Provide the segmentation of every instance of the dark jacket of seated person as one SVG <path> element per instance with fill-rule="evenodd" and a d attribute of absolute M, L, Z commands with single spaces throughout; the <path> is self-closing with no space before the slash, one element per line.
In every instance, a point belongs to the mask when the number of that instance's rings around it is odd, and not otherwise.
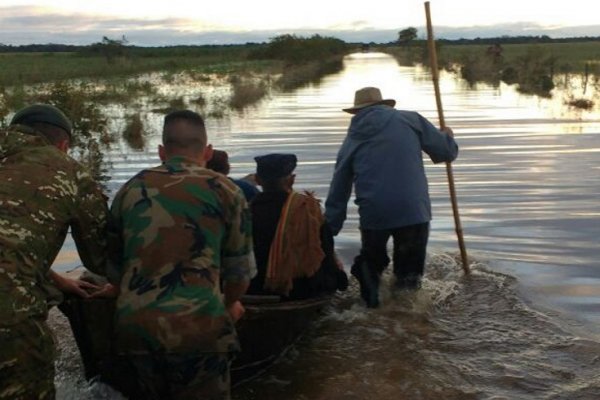
<path fill-rule="evenodd" d="M 318 200 L 309 193 L 302 194 L 292 190 L 295 177 L 292 173 L 296 165 L 296 156 L 292 154 L 271 154 L 255 158 L 257 165 L 257 180 L 264 190 L 252 200 L 251 207 L 253 227 L 254 249 L 258 272 L 252 281 L 247 294 L 274 294 L 290 300 L 304 299 L 347 289 L 348 283 L 347 277 L 335 255 L 333 236 L 324 219 Z"/>

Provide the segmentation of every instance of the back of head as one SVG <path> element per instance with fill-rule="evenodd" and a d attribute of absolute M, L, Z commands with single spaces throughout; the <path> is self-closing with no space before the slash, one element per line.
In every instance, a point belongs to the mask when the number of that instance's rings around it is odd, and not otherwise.
<path fill-rule="evenodd" d="M 11 120 L 10 125 L 24 125 L 34 129 L 43 134 L 53 145 L 57 145 L 65 141 L 69 142 L 71 139 L 72 123 L 61 110 L 53 106 L 45 104 L 34 104 L 18 111 Z"/>
<path fill-rule="evenodd" d="M 198 114 L 189 110 L 180 110 L 172 112 L 165 116 L 163 128 L 162 141 L 166 152 L 171 155 L 197 155 L 202 153 L 207 143 L 207 136 L 203 118 Z"/>
<path fill-rule="evenodd" d="M 228 158 L 228 154 L 226 151 L 218 150 L 213 150 L 212 158 L 207 162 L 206 167 L 207 168 L 225 175 L 228 175 L 230 170 L 230 166 Z"/>

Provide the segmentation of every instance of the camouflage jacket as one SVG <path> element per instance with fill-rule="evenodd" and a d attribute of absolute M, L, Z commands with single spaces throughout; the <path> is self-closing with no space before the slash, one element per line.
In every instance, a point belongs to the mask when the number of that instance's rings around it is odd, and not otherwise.
<path fill-rule="evenodd" d="M 144 353 L 157 351 L 171 353 L 227 352 L 238 350 L 238 344 L 234 327 L 225 309 L 220 288 L 223 282 L 239 283 L 250 281 L 256 270 L 252 248 L 251 221 L 247 204 L 240 189 L 223 175 L 201 167 L 182 157 L 174 157 L 161 166 L 141 171 L 120 189 L 111 207 L 110 241 L 115 248 L 110 252 L 116 257 L 111 264 L 111 281 L 120 281 L 120 294 L 117 300 L 116 331 L 118 353 Z"/>
<path fill-rule="evenodd" d="M 46 318 L 48 305 L 60 302 L 61 295 L 48 278 L 48 272 L 64 241 L 70 226 L 81 258 L 85 266 L 92 271 L 104 275 L 106 260 L 106 222 L 108 211 L 105 199 L 97 185 L 81 165 L 49 143 L 46 138 L 30 128 L 16 125 L 0 133 L 0 326 L 11 326 L 31 317 Z"/>

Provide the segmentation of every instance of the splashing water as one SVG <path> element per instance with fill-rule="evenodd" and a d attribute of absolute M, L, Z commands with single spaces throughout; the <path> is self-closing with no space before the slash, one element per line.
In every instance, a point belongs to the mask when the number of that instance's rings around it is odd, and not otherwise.
<path fill-rule="evenodd" d="M 239 400 L 262 399 L 515 399 L 600 399 L 600 343 L 578 337 L 568 332 L 562 322 L 528 307 L 518 296 L 518 283 L 515 278 L 489 270 L 483 262 L 473 262 L 471 276 L 464 276 L 458 264 L 459 256 L 444 253 L 430 256 L 421 291 L 396 291 L 392 289 L 393 278 L 389 268 L 383 276 L 381 291 L 381 307 L 375 310 L 364 308 L 354 279 L 347 292 L 337 296 L 330 307 L 299 342 L 262 376 L 236 389 L 232 398 Z M 81 362 L 65 320 L 54 310 L 51 320 L 58 335 L 61 356 L 58 360 L 56 382 L 58 399 L 124 399 L 121 395 L 108 386 L 96 382 L 88 383 L 83 379 Z"/>
<path fill-rule="evenodd" d="M 362 306 L 356 284 L 336 299 L 334 304 L 300 344 L 262 378 L 241 388 L 234 398 L 243 399 L 553 399 L 600 399 L 600 378 L 596 372 L 600 364 L 600 344 L 571 335 L 549 317 L 531 309 L 518 298 L 516 278 L 487 270 L 483 263 L 473 263 L 471 276 L 463 276 L 455 256 L 438 253 L 430 258 L 422 290 L 417 292 L 393 291 L 391 273 L 384 274 L 381 293 L 382 307 L 373 311 Z"/>

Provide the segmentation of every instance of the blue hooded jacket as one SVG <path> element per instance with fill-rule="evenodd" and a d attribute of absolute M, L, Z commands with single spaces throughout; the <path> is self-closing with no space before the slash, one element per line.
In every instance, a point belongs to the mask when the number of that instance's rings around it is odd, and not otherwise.
<path fill-rule="evenodd" d="M 397 110 L 384 104 L 368 107 L 360 111 L 352 118 L 347 135 L 338 153 L 334 174 L 326 202 L 325 216 L 334 234 L 339 233 L 346 218 L 347 206 L 354 182 L 356 202 L 359 208 L 360 224 L 361 229 L 379 230 L 395 228 L 427 222 L 431 221 L 431 206 L 422 156 L 422 151 L 428 154 L 434 163 L 451 162 L 458 156 L 458 146 L 452 137 L 438 129 L 417 112 Z"/>

